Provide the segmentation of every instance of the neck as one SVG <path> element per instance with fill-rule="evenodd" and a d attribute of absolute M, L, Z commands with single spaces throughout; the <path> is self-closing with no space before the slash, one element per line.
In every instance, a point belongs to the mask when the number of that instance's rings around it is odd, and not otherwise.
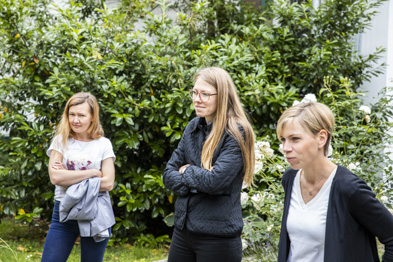
<path fill-rule="evenodd" d="M 321 161 L 318 163 L 312 166 L 307 167 L 302 169 L 302 171 L 304 178 L 308 183 L 312 184 L 316 184 L 320 181 L 328 177 L 333 171 L 337 166 L 337 165 L 331 162 L 326 157 L 325 160 Z"/>
<path fill-rule="evenodd" d="M 74 139 L 80 141 L 87 142 L 93 140 L 90 135 L 86 134 L 74 134 Z"/>
<path fill-rule="evenodd" d="M 205 117 L 206 124 L 208 124 L 213 121 L 213 118 L 211 117 Z"/>

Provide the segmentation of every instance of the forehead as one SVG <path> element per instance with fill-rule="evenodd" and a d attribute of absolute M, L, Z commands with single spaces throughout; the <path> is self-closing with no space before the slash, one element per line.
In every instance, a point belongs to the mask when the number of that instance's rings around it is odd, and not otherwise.
<path fill-rule="evenodd" d="M 196 90 L 201 91 L 214 91 L 216 90 L 215 87 L 214 87 L 208 83 L 199 78 L 196 82 L 195 81 L 194 88 L 192 89 Z"/>
<path fill-rule="evenodd" d="M 70 106 L 69 111 L 70 112 L 75 112 L 86 113 L 90 113 L 90 105 L 86 102 L 84 102 L 84 103 L 76 105 Z"/>
<path fill-rule="evenodd" d="M 296 135 L 309 135 L 309 134 L 305 128 L 295 119 L 292 119 L 283 124 L 281 133 L 281 137 L 288 137 Z"/>

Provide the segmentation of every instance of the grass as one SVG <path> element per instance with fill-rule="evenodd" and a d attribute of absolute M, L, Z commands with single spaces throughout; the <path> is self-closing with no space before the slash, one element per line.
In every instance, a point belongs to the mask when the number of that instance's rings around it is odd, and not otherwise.
<path fill-rule="evenodd" d="M 39 225 L 32 227 L 15 223 L 12 219 L 3 219 L 0 224 L 0 262 L 20 262 L 24 261 L 39 262 L 41 258 L 46 232 L 47 224 Z M 161 260 L 167 258 L 168 248 L 161 248 L 157 249 L 138 247 L 127 244 L 120 246 L 108 246 L 104 257 L 104 261 L 151 262 Z M 258 254 L 245 252 L 243 261 L 262 261 L 264 262 L 277 261 L 276 254 L 264 251 L 254 247 L 253 250 L 259 250 Z M 80 246 L 76 243 L 67 262 L 80 262 Z M 378 249 L 380 258 L 384 251 L 384 246 L 378 242 Z"/>
<path fill-rule="evenodd" d="M 46 233 L 45 231 L 46 225 L 39 225 L 32 227 L 15 223 L 12 219 L 3 219 L 0 224 L 0 262 L 19 262 L 23 261 L 40 262 Z M 167 248 L 154 249 L 150 248 L 138 247 L 127 244 L 120 246 L 108 246 L 104 257 L 104 261 L 117 261 L 121 262 L 125 261 L 136 262 L 149 262 L 161 260 L 167 257 Z M 76 243 L 67 262 L 80 262 L 80 248 L 79 244 Z"/>

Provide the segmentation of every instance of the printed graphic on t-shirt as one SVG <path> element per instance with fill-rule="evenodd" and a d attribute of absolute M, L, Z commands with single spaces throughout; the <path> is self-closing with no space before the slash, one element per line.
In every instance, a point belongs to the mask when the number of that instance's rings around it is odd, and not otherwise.
<path fill-rule="evenodd" d="M 91 168 L 92 167 L 88 167 L 93 163 L 89 160 L 85 159 L 72 159 L 74 160 L 68 159 L 67 162 L 67 169 L 70 170 L 86 170 Z"/>

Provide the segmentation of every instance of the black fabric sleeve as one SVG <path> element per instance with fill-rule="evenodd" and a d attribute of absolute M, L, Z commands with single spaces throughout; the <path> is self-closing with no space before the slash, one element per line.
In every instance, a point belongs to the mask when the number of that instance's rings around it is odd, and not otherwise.
<path fill-rule="evenodd" d="M 369 231 L 378 238 L 381 243 L 385 245 L 385 252 L 383 256 L 383 261 L 393 261 L 393 216 L 381 202 L 377 199 L 369 186 L 361 179 L 357 178 L 354 182 L 354 185 L 349 197 L 349 205 L 348 207 L 350 212 L 356 219 L 362 225 Z"/>
<path fill-rule="evenodd" d="M 185 195 L 189 193 L 190 188 L 182 182 L 183 174 L 180 173 L 179 170 L 180 167 L 186 164 L 185 160 L 183 146 L 184 148 L 184 135 L 187 131 L 187 127 L 182 138 L 177 147 L 172 154 L 171 158 L 169 160 L 163 173 L 163 182 L 166 188 L 172 191 L 178 195 Z"/>
<path fill-rule="evenodd" d="M 243 168 L 242 152 L 236 140 L 231 135 L 226 135 L 223 146 L 220 151 L 219 155 L 211 171 L 194 165 L 189 166 L 186 170 L 183 176 L 183 182 L 190 188 L 196 189 L 198 192 L 202 192 L 210 194 L 217 194 L 230 186 L 233 181 Z"/>

